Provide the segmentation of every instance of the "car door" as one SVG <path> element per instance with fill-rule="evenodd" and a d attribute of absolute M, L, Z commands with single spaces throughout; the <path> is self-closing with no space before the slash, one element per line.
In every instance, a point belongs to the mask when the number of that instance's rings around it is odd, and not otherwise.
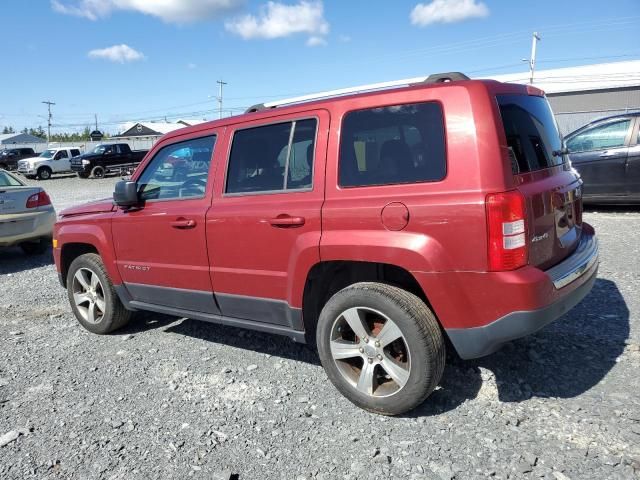
<path fill-rule="evenodd" d="M 53 159 L 52 165 L 52 169 L 54 173 L 65 172 L 70 170 L 70 159 L 69 150 L 63 149 L 58 151 L 55 155 Z"/>
<path fill-rule="evenodd" d="M 566 142 L 572 164 L 580 174 L 584 183 L 584 193 L 585 197 L 601 198 L 608 197 L 614 198 L 626 195 L 626 163 L 628 151 L 628 141 L 630 137 L 633 124 L 633 117 L 619 117 L 612 119 L 608 119 L 586 128 L 569 137 Z"/>
<path fill-rule="evenodd" d="M 155 147 L 150 159 L 134 177 L 142 204 L 140 208 L 116 211 L 112 221 L 112 230 L 117 266 L 126 288 L 134 301 L 149 305 L 158 305 L 182 310 L 209 313 L 219 313 L 212 291 L 206 240 L 206 214 L 210 207 L 213 183 L 211 179 L 215 164 L 212 158 L 216 141 L 221 130 L 217 129 L 166 140 Z M 177 152 L 187 152 L 185 161 L 192 162 L 191 151 L 205 152 L 204 158 L 185 176 L 178 177 L 170 166 L 171 160 Z"/>
<path fill-rule="evenodd" d="M 625 177 L 626 179 L 627 193 L 634 202 L 640 202 L 640 116 L 636 116 L 636 123 L 629 146 L 626 164 L 626 172 Z"/>
<path fill-rule="evenodd" d="M 281 116 L 237 126 L 227 131 L 228 161 L 217 171 L 214 201 L 207 217 L 207 242 L 210 255 L 212 280 L 220 308 L 224 316 L 301 330 L 301 291 L 308 268 L 319 261 L 319 247 L 321 232 L 321 209 L 324 198 L 324 165 L 329 124 L 329 114 L 323 109 L 302 114 Z"/>

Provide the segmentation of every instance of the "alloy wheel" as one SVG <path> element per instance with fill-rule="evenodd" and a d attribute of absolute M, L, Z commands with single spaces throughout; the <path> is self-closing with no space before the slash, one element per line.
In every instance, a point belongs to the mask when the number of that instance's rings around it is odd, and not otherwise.
<path fill-rule="evenodd" d="M 100 323 L 105 313 L 106 305 L 103 286 L 97 274 L 89 269 L 85 268 L 81 268 L 74 274 L 72 289 L 74 302 L 78 311 L 85 321 L 94 324 Z"/>
<path fill-rule="evenodd" d="M 353 307 L 342 312 L 335 320 L 331 329 L 330 348 L 332 357 L 340 373 L 349 384 L 361 393 L 375 397 L 386 397 L 398 393 L 408 381 L 411 369 L 411 360 L 407 341 L 397 324 L 382 312 L 366 307 Z"/>

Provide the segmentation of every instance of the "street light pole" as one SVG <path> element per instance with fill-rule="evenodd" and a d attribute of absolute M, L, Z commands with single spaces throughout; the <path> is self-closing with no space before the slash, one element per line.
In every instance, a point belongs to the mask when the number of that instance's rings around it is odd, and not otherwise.
<path fill-rule="evenodd" d="M 40 103 L 46 104 L 48 107 L 48 124 L 47 143 L 51 142 L 50 141 L 51 131 L 51 121 L 52 117 L 51 108 L 52 105 L 55 105 L 55 103 L 51 101 L 43 101 Z"/>
<path fill-rule="evenodd" d="M 533 32 L 532 47 L 530 59 L 529 61 L 530 73 L 529 84 L 533 84 L 536 56 L 536 52 L 537 42 L 542 39 L 537 32 Z"/>
<path fill-rule="evenodd" d="M 217 98 L 217 100 L 219 104 L 219 116 L 220 120 L 222 118 L 223 100 L 223 85 L 228 85 L 226 84 L 228 83 L 221 80 L 216 81 L 219 85 L 219 95 Z"/>

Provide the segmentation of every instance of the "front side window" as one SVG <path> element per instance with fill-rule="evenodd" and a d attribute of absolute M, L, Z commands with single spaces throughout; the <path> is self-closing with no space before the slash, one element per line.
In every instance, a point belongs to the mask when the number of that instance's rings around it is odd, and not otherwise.
<path fill-rule="evenodd" d="M 56 154 L 55 159 L 57 160 L 65 158 L 68 158 L 68 154 L 66 150 L 61 150 L 63 151 L 60 151 Z"/>
<path fill-rule="evenodd" d="M 437 181 L 443 179 L 446 173 L 445 133 L 442 108 L 437 102 L 390 106 L 350 112 L 343 119 L 339 163 L 339 186 L 346 187 L 411 183 Z"/>
<path fill-rule="evenodd" d="M 311 188 L 317 119 L 306 119 L 240 130 L 234 134 L 227 175 L 225 193 L 243 193 L 289 191 Z"/>
<path fill-rule="evenodd" d="M 203 198 L 205 194 L 209 176 L 209 170 L 216 138 L 213 134 L 212 136 L 193 139 L 166 146 L 160 149 L 147 166 L 138 180 L 138 192 L 142 200 L 158 200 Z"/>
<path fill-rule="evenodd" d="M 589 128 L 573 137 L 567 141 L 567 147 L 570 153 L 576 153 L 622 147 L 624 147 L 627 134 L 631 123 L 631 119 L 626 119 L 609 123 Z"/>

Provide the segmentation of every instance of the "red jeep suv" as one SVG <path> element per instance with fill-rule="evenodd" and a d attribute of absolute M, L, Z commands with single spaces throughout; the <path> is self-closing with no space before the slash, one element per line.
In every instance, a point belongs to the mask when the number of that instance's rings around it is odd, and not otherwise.
<path fill-rule="evenodd" d="M 457 73 L 436 75 L 417 85 L 268 107 L 258 105 L 242 115 L 178 130 L 159 139 L 130 180 L 117 183 L 112 201 L 101 201 L 63 211 L 54 231 L 55 264 L 77 320 L 89 331 L 103 335 L 125 325 L 135 310 L 146 310 L 290 336 L 295 341 L 315 344 L 327 375 L 340 392 L 359 407 L 385 414 L 400 414 L 420 404 L 436 387 L 444 370 L 446 337 L 463 360 L 488 355 L 510 340 L 535 332 L 576 305 L 592 289 L 598 266 L 598 244 L 593 228 L 582 221 L 581 181 L 569 161 L 552 112 L 542 91 L 526 86 L 474 80 Z M 174 158 L 181 158 L 181 169 L 174 168 Z"/>

